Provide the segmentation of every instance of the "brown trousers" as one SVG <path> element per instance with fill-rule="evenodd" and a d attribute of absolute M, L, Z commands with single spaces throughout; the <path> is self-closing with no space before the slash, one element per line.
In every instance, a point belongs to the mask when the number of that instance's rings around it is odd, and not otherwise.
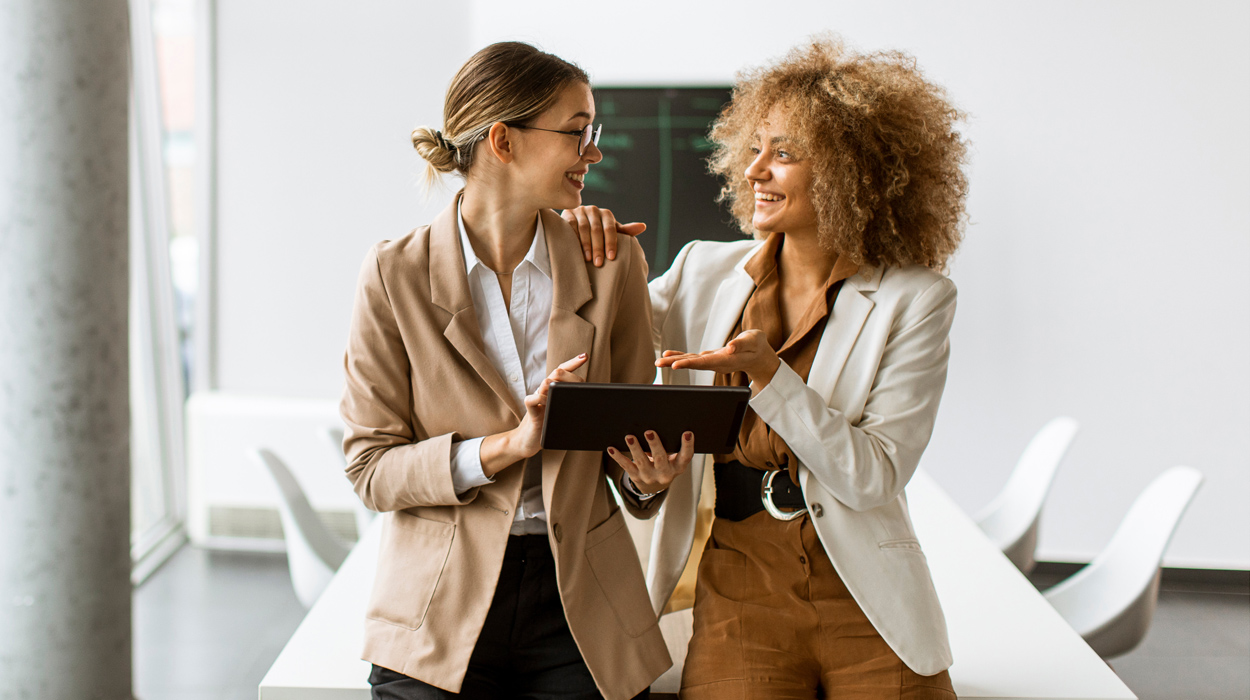
<path fill-rule="evenodd" d="M 888 646 L 859 607 L 832 566 L 807 515 L 785 523 L 762 511 L 740 522 L 716 519 L 699 567 L 695 594 L 693 632 L 682 677 L 682 700 L 806 699 L 821 698 L 948 700 L 955 698 L 948 672 L 926 677 L 912 672 Z"/>

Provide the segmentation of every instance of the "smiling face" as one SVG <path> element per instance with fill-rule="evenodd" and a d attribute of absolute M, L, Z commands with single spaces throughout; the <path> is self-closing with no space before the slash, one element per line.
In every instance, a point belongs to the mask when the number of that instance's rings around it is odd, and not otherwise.
<path fill-rule="evenodd" d="M 602 154 L 594 144 L 587 144 L 581 156 L 577 153 L 580 136 L 557 133 L 551 131 L 580 131 L 593 122 L 595 109 L 590 86 L 580 82 L 574 82 L 565 87 L 554 105 L 526 124 L 532 129 L 509 129 L 509 138 L 515 143 L 517 174 L 532 197 L 537 208 L 566 209 L 580 206 L 584 177 L 590 165 L 602 161 Z"/>
<path fill-rule="evenodd" d="M 755 199 L 752 226 L 762 233 L 785 232 L 790 235 L 816 235 L 818 224 L 817 215 L 810 196 L 812 173 L 810 162 L 794 150 L 795 143 L 787 133 L 787 112 L 780 104 L 773 107 L 756 131 L 751 151 L 754 156 L 744 173 L 753 190 Z"/>

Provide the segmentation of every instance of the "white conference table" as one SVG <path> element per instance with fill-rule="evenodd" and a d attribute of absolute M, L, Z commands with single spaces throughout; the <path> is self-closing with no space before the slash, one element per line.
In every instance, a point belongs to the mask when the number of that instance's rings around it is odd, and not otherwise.
<path fill-rule="evenodd" d="M 934 481 L 920 470 L 907 488 L 912 520 L 931 567 L 935 585 L 946 616 L 955 664 L 949 671 L 959 698 L 1026 698 L 1040 700 L 1133 700 L 1137 698 Z M 363 621 L 379 549 L 384 516 L 376 519 L 302 622 L 260 684 L 260 700 L 369 700 L 369 664 L 358 659 L 363 645 Z"/>

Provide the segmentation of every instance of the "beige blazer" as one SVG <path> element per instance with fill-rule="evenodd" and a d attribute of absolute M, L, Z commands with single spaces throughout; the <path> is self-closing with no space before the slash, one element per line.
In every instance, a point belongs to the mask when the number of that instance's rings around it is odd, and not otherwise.
<path fill-rule="evenodd" d="M 923 553 L 912 528 L 904 491 L 929 440 L 946 380 L 948 336 L 955 309 L 956 289 L 951 280 L 922 266 L 867 270 L 846 280 L 837 297 L 806 383 L 784 363 L 768 386 L 750 401 L 753 408 L 787 443 L 798 459 L 800 482 L 814 524 L 833 565 L 878 632 L 912 670 L 925 676 L 937 673 L 952 665 L 946 626 Z M 755 284 L 743 267 L 761 243 L 745 241 L 732 243 L 696 242 L 684 247 L 669 270 L 650 285 L 656 348 L 701 352 L 725 345 Z M 704 463 L 700 459 L 670 486 L 666 503 L 655 525 L 648 574 L 653 606 L 660 611 L 673 592 L 691 549 Z M 711 372 L 671 371 L 665 383 L 711 384 Z"/>
<path fill-rule="evenodd" d="M 346 385 L 340 408 L 346 427 L 347 475 L 363 502 L 386 517 L 375 583 L 367 609 L 364 660 L 458 693 L 493 596 L 523 479 L 519 464 L 502 471 L 492 483 L 456 496 L 451 479 L 451 443 L 515 428 L 524 414 L 485 353 L 464 266 L 453 202 L 430 224 L 398 239 L 377 244 L 366 257 L 360 275 L 345 360 Z M 599 452 L 543 451 L 542 490 L 561 597 L 572 634 L 601 692 L 607 699 L 631 698 L 672 665 L 648 598 L 643 573 L 623 515 L 609 491 L 606 477 L 619 481 L 623 471 Z M 615 262 L 598 269 L 586 263 L 576 236 L 555 212 L 542 211 L 553 275 L 553 307 L 549 326 L 548 369 L 585 351 L 590 359 L 577 373 L 592 382 L 651 383 L 655 374 L 644 256 L 636 243 L 623 247 Z M 657 497 L 640 506 L 635 500 L 626 504 L 638 517 L 651 517 L 664 499 Z"/>

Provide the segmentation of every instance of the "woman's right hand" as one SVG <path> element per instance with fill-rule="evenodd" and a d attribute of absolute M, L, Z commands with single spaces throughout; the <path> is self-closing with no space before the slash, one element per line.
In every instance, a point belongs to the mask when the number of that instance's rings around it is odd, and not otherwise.
<path fill-rule="evenodd" d="M 638 222 L 619 224 L 610 210 L 589 205 L 563 211 L 561 215 L 574 229 L 580 239 L 586 262 L 592 262 L 597 267 L 601 267 L 605 259 L 614 261 L 617 251 L 617 234 L 637 236 L 646 230 L 646 224 Z"/>
<path fill-rule="evenodd" d="M 541 439 L 550 385 L 554 382 L 583 382 L 582 378 L 573 373 L 587 361 L 588 356 L 584 353 L 561 364 L 543 381 L 535 392 L 524 399 L 526 413 L 518 427 L 510 431 L 489 436 L 483 440 L 479 453 L 484 475 L 491 477 L 511 465 L 537 454 L 541 449 Z"/>

